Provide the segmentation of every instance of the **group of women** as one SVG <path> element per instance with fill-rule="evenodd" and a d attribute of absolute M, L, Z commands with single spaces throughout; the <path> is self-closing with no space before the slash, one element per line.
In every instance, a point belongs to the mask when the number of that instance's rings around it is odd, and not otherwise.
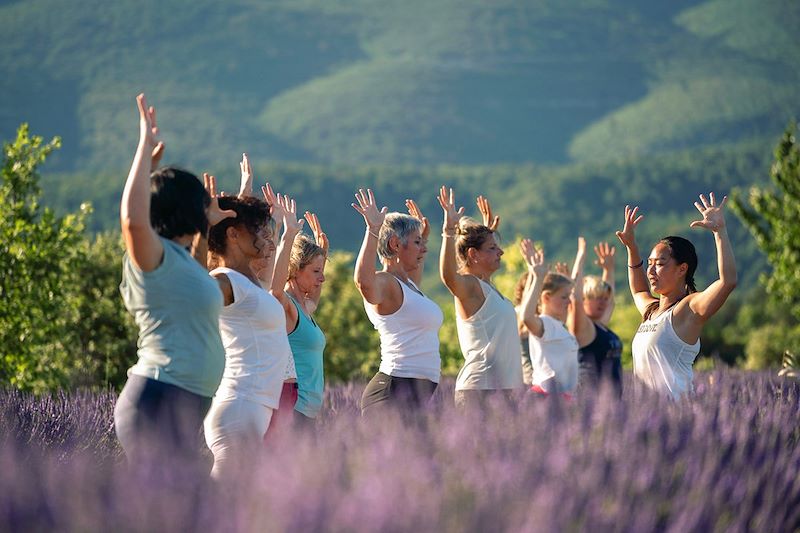
<path fill-rule="evenodd" d="M 313 317 L 321 292 L 329 243 L 314 213 L 304 214 L 315 238 L 304 236 L 294 200 L 262 186 L 263 200 L 252 195 L 253 174 L 246 155 L 241 163 L 242 181 L 238 196 L 217 196 L 215 178 L 204 174 L 204 185 L 193 174 L 173 168 L 157 168 L 165 147 L 159 140 L 154 109 L 139 95 L 140 140 L 122 198 L 121 221 L 126 248 L 121 289 L 123 300 L 139 326 L 138 359 L 115 407 L 115 429 L 129 458 L 143 457 L 158 442 L 158 455 L 170 458 L 195 453 L 201 427 L 214 457 L 212 477 L 224 478 L 247 446 L 258 446 L 286 424 L 309 425 L 322 409 L 324 334 Z M 444 214 L 438 273 L 454 299 L 458 339 L 465 360 L 456 380 L 454 404 L 463 410 L 482 405 L 492 396 L 507 397 L 526 382 L 535 395 L 569 397 L 580 387 L 590 390 L 605 382 L 622 394 L 621 342 L 608 326 L 614 306 L 615 249 L 604 242 L 594 247 L 603 277 L 585 276 L 586 242 L 580 237 L 574 267 L 546 265 L 544 251 L 527 238 L 520 245 L 528 269 L 519 282 L 514 303 L 499 292 L 490 279 L 500 266 L 503 252 L 497 233 L 499 220 L 484 197 L 477 198 L 482 222 L 464 216 L 463 207 L 457 209 L 453 190 L 442 187 L 437 197 Z M 431 225 L 413 200 L 406 200 L 407 214 L 379 208 L 371 189 L 359 190 L 352 206 L 365 220 L 365 232 L 353 275 L 368 318 L 380 334 L 381 366 L 362 394 L 362 413 L 369 417 L 393 405 L 409 413 L 428 404 L 442 375 L 438 337 L 444 313 L 420 288 Z M 639 383 L 678 399 L 692 390 L 692 364 L 699 351 L 701 327 L 720 307 L 736 285 L 736 270 L 722 208 L 713 193 L 694 204 L 703 217 L 690 225 L 712 231 L 716 243 L 719 278 L 701 293 L 694 286 L 697 256 L 689 240 L 672 236 L 659 241 L 644 262 L 635 239 L 635 229 L 643 217 L 637 208 L 626 206 L 624 226 L 616 235 L 627 250 L 629 287 L 643 320 L 633 341 L 634 373 Z"/>

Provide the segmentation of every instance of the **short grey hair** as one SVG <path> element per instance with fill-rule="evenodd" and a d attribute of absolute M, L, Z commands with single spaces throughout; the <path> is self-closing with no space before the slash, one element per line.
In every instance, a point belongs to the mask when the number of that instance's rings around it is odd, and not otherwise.
<path fill-rule="evenodd" d="M 403 246 L 407 245 L 409 237 L 414 231 L 421 231 L 422 224 L 420 220 L 407 214 L 396 212 L 392 212 L 387 214 L 379 231 L 378 244 L 378 254 L 382 261 L 388 260 L 396 255 L 389 247 L 390 238 L 394 236 L 398 238 Z"/>

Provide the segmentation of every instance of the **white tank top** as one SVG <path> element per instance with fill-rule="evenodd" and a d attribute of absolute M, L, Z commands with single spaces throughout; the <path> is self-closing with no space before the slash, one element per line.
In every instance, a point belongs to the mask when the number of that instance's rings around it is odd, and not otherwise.
<path fill-rule="evenodd" d="M 571 334 L 563 323 L 557 319 L 546 315 L 540 315 L 543 325 L 543 333 L 541 337 L 529 333 L 529 342 L 531 362 L 533 367 L 532 384 L 541 385 L 549 379 L 554 378 L 559 388 L 559 392 L 571 392 L 577 387 L 579 369 L 578 354 L 579 347 L 576 338 Z"/>
<path fill-rule="evenodd" d="M 693 390 L 692 380 L 693 376 L 692 365 L 700 350 L 700 340 L 691 345 L 680 339 L 672 326 L 672 308 L 655 318 L 644 322 L 640 325 L 632 342 L 632 350 L 635 376 L 648 387 L 659 392 L 668 394 L 677 399 Z"/>
<path fill-rule="evenodd" d="M 514 305 L 489 284 L 476 277 L 479 282 L 485 301 L 478 311 L 467 319 L 463 319 L 456 314 L 456 322 L 459 342 L 465 362 L 458 375 L 455 390 L 513 389 L 523 385 L 522 375 L 521 352 L 516 315 Z"/>
<path fill-rule="evenodd" d="M 230 281 L 235 301 L 230 305 L 223 307 L 219 321 L 220 331 L 225 350 L 225 366 L 222 381 L 215 396 L 215 401 L 245 398 L 274 409 L 278 408 L 285 372 L 291 355 L 291 351 L 287 335 L 284 309 L 275 297 L 240 273 L 225 267 L 214 269 L 210 274 L 225 273 Z"/>
<path fill-rule="evenodd" d="M 364 301 L 365 310 L 370 321 L 379 332 L 381 345 L 381 362 L 379 371 L 392 376 L 399 377 L 426 379 L 438 383 L 440 378 L 441 368 L 438 333 L 443 321 L 443 314 L 438 305 L 430 299 L 410 288 L 398 279 L 403 295 L 403 302 L 397 311 L 389 315 L 380 315 L 369 302 Z M 409 279 L 409 284 L 416 287 Z"/>

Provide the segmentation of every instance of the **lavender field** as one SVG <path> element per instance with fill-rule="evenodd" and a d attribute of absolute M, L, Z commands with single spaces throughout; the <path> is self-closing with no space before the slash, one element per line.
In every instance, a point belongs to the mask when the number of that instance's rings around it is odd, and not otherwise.
<path fill-rule="evenodd" d="M 457 413 L 452 405 L 452 382 L 442 384 L 431 413 L 412 419 L 393 412 L 371 422 L 359 419 L 358 402 L 363 385 L 353 384 L 329 389 L 322 421 L 312 432 L 286 432 L 267 447 L 242 459 L 241 475 L 230 485 L 216 486 L 201 478 L 181 475 L 178 468 L 135 473 L 126 468 L 112 429 L 114 393 L 65 393 L 37 398 L 9 390 L 0 394 L 0 530 L 55 530 L 361 531 L 791 531 L 800 526 L 800 385 L 793 380 L 739 371 L 720 371 L 696 376 L 696 397 L 678 404 L 636 391 L 628 381 L 624 399 L 580 397 L 568 404 L 534 398 L 520 392 L 511 406 L 498 401 L 482 412 Z"/>

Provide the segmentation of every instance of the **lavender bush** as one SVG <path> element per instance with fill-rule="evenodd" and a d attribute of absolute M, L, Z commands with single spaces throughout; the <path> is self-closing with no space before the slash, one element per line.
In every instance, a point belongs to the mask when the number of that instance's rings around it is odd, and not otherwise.
<path fill-rule="evenodd" d="M 746 531 L 790 531 L 800 526 L 799 384 L 767 374 L 721 371 L 696 376 L 696 397 L 678 404 L 637 391 L 628 381 L 624 400 L 584 395 L 567 404 L 519 393 L 510 404 L 498 397 L 481 412 L 458 413 L 452 405 L 452 382 L 442 384 L 429 413 L 415 418 L 394 411 L 373 421 L 359 418 L 358 404 L 363 384 L 350 384 L 328 390 L 324 414 L 313 432 L 285 432 L 260 451 L 242 457 L 241 474 L 233 483 L 218 485 L 196 477 L 182 477 L 178 469 L 127 469 L 111 427 L 114 394 L 62 394 L 37 398 L 11 391 L 0 394 L 0 469 L 0 530 L 77 530 L 374 531 Z"/>

